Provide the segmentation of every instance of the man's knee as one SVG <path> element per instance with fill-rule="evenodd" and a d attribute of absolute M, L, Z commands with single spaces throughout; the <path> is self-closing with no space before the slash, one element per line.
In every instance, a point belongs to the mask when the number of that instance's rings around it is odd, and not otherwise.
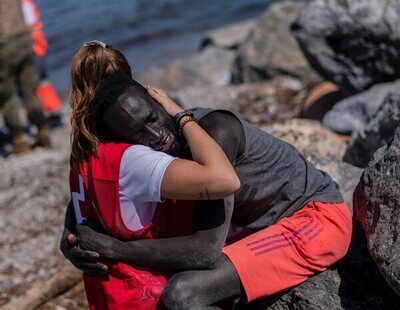
<path fill-rule="evenodd" d="M 195 301 L 195 297 L 193 288 L 190 281 L 189 277 L 183 275 L 177 274 L 169 280 L 168 284 L 164 289 L 162 298 L 165 306 L 169 309 L 187 309 L 192 308 Z"/>

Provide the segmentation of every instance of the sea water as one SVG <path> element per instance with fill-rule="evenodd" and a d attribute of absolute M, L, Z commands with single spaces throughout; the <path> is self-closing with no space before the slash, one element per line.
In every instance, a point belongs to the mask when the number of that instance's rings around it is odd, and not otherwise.
<path fill-rule="evenodd" d="M 57 89 L 62 91 L 68 88 L 69 68 L 72 57 L 84 42 L 95 39 L 104 41 L 120 49 L 127 57 L 135 73 L 139 74 L 153 66 L 162 65 L 172 60 L 190 55 L 196 51 L 204 34 L 211 29 L 252 18 L 260 14 L 272 1 L 268 0 L 35 0 L 41 13 L 50 47 L 47 62 L 49 69 L 50 77 Z"/>

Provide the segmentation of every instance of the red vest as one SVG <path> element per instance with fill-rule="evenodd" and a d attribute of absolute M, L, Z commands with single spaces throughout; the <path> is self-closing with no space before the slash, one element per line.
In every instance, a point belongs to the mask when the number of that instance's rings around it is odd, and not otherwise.
<path fill-rule="evenodd" d="M 71 198 L 74 205 L 75 213 L 78 222 L 86 219 L 105 229 L 109 235 L 123 240 L 130 240 L 148 238 L 173 237 L 190 234 L 192 230 L 193 216 L 193 203 L 168 200 L 157 207 L 155 214 L 151 223 L 139 230 L 133 231 L 125 226 L 121 213 L 119 195 L 119 175 L 121 159 L 125 150 L 132 145 L 123 143 L 102 143 L 99 147 L 97 154 L 91 157 L 87 163 L 77 172 L 70 170 L 70 184 Z M 160 299 L 162 291 L 166 283 L 169 272 L 140 266 L 132 266 L 119 262 L 105 261 L 109 268 L 108 276 L 91 276 L 84 274 L 85 288 L 90 308 L 94 310 L 113 309 L 159 309 L 163 307 Z"/>

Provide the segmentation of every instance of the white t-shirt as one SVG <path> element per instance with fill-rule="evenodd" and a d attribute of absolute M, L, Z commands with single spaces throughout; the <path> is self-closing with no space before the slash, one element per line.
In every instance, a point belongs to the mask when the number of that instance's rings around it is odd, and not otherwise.
<path fill-rule="evenodd" d="M 161 202 L 161 183 L 165 172 L 168 166 L 175 158 L 165 153 L 156 151 L 146 146 L 140 145 L 134 145 L 125 150 L 121 160 L 119 182 L 120 187 L 119 192 L 121 212 L 125 225 L 132 230 L 137 230 L 142 228 L 151 222 L 155 212 L 158 202 Z"/>

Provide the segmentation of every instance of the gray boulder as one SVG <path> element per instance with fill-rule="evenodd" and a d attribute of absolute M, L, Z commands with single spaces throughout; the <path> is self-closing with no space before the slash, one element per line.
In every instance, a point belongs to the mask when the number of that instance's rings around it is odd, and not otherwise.
<path fill-rule="evenodd" d="M 370 89 L 345 99 L 339 102 L 324 116 L 323 125 L 340 134 L 349 135 L 358 130 L 363 130 L 374 117 L 389 93 L 400 88 L 400 80 L 396 82 L 380 84 L 374 86 Z"/>
<path fill-rule="evenodd" d="M 235 52 L 212 46 L 210 46 L 197 53 L 187 58 L 177 60 L 162 68 L 156 67 L 153 68 L 143 75 L 138 77 L 138 80 L 144 84 L 150 84 L 155 85 L 167 91 L 176 91 L 182 88 L 192 86 L 201 86 L 224 85 L 229 84 L 231 80 L 231 74 L 230 70 L 235 58 Z"/>
<path fill-rule="evenodd" d="M 290 33 L 290 26 L 297 16 L 304 5 L 303 1 L 286 0 L 275 3 L 268 7 L 258 20 L 246 40 L 239 46 L 238 53 L 233 70 L 233 80 L 238 83 L 245 82 L 253 82 L 271 78 L 283 74 L 309 81 L 317 78 L 305 59 L 300 50 L 297 43 Z"/>
<path fill-rule="evenodd" d="M 400 25 L 400 4 L 398 0 L 314 0 L 304 8 L 292 28 L 293 32 L 312 67 L 326 79 L 338 84 L 341 88 L 351 94 L 361 92 L 374 84 L 392 81 L 400 77 Z"/>
<path fill-rule="evenodd" d="M 227 109 L 240 114 L 243 118 L 252 123 L 262 125 L 269 124 L 275 121 L 288 119 L 299 115 L 301 109 L 301 105 L 307 93 L 306 87 L 300 80 L 289 77 L 278 77 L 273 80 L 255 83 L 248 83 L 220 86 L 193 86 L 184 88 L 172 94 L 181 101 L 184 108 L 201 107 L 210 107 L 220 109 Z"/>
<path fill-rule="evenodd" d="M 400 127 L 396 131 L 392 142 L 378 150 L 374 155 L 364 172 L 354 194 L 354 205 L 356 218 L 361 224 L 365 232 L 368 248 L 371 255 L 388 283 L 399 296 L 400 294 L 400 211 L 399 205 L 400 197 Z"/>
<path fill-rule="evenodd" d="M 357 166 L 362 167 L 366 166 L 376 150 L 387 143 L 391 140 L 396 129 L 400 124 L 400 89 L 396 88 L 393 92 L 388 93 L 382 104 L 367 125 L 363 128 L 354 132 L 352 136 L 344 156 L 344 160 Z"/>
<path fill-rule="evenodd" d="M 205 37 L 202 41 L 200 45 L 200 50 L 207 46 L 211 45 L 226 49 L 235 49 L 246 39 L 249 34 L 255 23 L 254 19 L 250 19 L 242 22 L 236 23 L 218 28 L 207 33 Z"/>

